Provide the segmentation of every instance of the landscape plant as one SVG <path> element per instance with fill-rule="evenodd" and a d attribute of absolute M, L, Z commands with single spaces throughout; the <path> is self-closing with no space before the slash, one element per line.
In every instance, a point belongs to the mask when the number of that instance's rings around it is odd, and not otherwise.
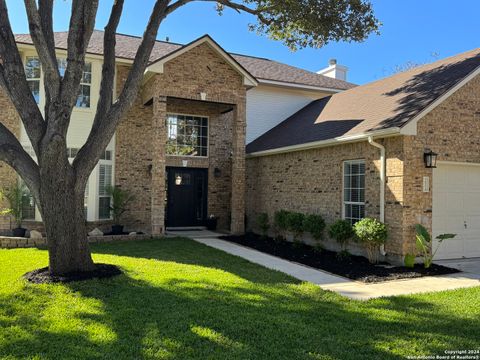
<path fill-rule="evenodd" d="M 81 87 L 86 56 L 96 22 L 99 0 L 72 0 L 66 42 L 62 45 L 66 53 L 66 67 L 64 72 L 60 72 L 54 33 L 53 17 L 55 0 L 24 0 L 31 40 L 38 56 L 43 76 L 43 108 L 39 107 L 26 78 L 23 54 L 19 50 L 11 24 L 6 0 L 0 0 L 0 86 L 4 95 L 14 106 L 30 141 L 34 159 L 12 131 L 0 122 L 0 161 L 4 161 L 16 171 L 30 190 L 42 217 L 48 243 L 50 276 L 79 272 L 94 272 L 96 268 L 91 255 L 85 226 L 84 199 L 87 181 L 115 133 L 120 122 L 135 103 L 155 46 L 160 25 L 165 18 L 188 4 L 206 1 L 194 0 L 154 0 L 150 16 L 123 85 L 116 88 L 116 35 L 125 0 L 111 1 L 111 9 L 103 34 L 103 43 L 100 47 L 103 51 L 101 77 L 92 126 L 86 140 L 72 162 L 68 155 L 67 133 Z M 249 14 L 253 19 L 250 29 L 282 42 L 292 49 L 302 48 L 307 46 L 319 48 L 332 41 L 363 41 L 381 25 L 374 15 L 371 2 L 367 0 L 314 0 L 302 1 L 266 0 L 206 0 L 215 4 L 219 14 L 228 9 Z"/>
<path fill-rule="evenodd" d="M 117 186 L 112 186 L 110 185 L 105 187 L 105 191 L 111 198 L 110 211 L 114 225 L 122 226 L 121 219 L 124 214 L 127 210 L 128 205 L 134 198 L 134 196 L 130 194 L 130 192 L 121 188 Z"/>
<path fill-rule="evenodd" d="M 387 227 L 385 224 L 373 218 L 364 218 L 355 223 L 353 227 L 355 234 L 361 244 L 362 243 L 364 245 L 367 251 L 367 255 L 369 262 L 374 264 L 378 262 L 378 257 L 379 251 L 378 247 L 386 242 L 388 234 Z"/>
<path fill-rule="evenodd" d="M 439 248 L 445 239 L 446 240 L 451 239 L 456 237 L 456 234 L 451 234 L 447 233 L 438 235 L 436 238 L 438 242 L 437 248 L 433 249 L 432 239 L 428 231 L 424 226 L 420 224 L 415 224 L 416 234 L 416 244 L 418 251 L 422 253 L 425 268 L 431 267 L 434 258 Z"/>
<path fill-rule="evenodd" d="M 257 217 L 257 225 L 261 232 L 263 238 L 266 238 L 268 234 L 268 231 L 270 228 L 269 218 L 267 213 L 260 213 Z"/>
<path fill-rule="evenodd" d="M 24 208 L 29 204 L 30 200 L 28 189 L 24 185 L 20 184 L 13 185 L 14 186 L 0 190 L 0 201 L 5 200 L 8 202 L 8 207 L 0 211 L 0 215 L 10 215 L 14 220 L 17 229 L 22 229 L 23 221 L 25 219 Z"/>
<path fill-rule="evenodd" d="M 289 213 L 288 211 L 284 210 L 279 210 L 274 213 L 274 226 L 276 234 L 275 240 L 285 240 L 286 238 L 287 226 L 287 217 Z"/>
<path fill-rule="evenodd" d="M 319 245 L 319 242 L 322 240 L 324 231 L 326 225 L 324 220 L 321 215 L 313 214 L 309 214 L 305 216 L 303 224 L 304 231 L 310 233 L 317 244 L 315 245 Z"/>
<path fill-rule="evenodd" d="M 304 223 L 305 215 L 301 213 L 295 212 L 289 212 L 286 218 L 287 228 L 287 229 L 293 236 L 293 240 L 295 244 L 299 244 L 299 243 L 304 232 Z"/>
<path fill-rule="evenodd" d="M 350 222 L 346 220 L 338 220 L 330 225 L 328 230 L 329 236 L 341 245 L 341 251 L 338 256 L 342 258 L 344 257 L 348 257 L 349 253 L 347 249 L 347 245 L 354 236 L 355 235 L 352 226 Z"/>

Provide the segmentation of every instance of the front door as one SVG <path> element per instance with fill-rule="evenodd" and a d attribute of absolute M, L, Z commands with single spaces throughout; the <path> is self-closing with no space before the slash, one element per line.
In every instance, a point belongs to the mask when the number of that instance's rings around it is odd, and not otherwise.
<path fill-rule="evenodd" d="M 208 174 L 207 169 L 185 168 L 181 168 L 167 167 L 167 192 L 166 227 L 181 227 L 200 226 L 204 225 L 207 217 L 207 194 Z"/>

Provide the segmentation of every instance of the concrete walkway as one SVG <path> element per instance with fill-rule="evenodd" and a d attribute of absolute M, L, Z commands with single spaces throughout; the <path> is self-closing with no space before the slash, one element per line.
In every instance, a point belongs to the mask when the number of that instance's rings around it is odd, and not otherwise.
<path fill-rule="evenodd" d="M 318 285 L 323 289 L 333 291 L 352 299 L 359 300 L 366 300 L 379 297 L 405 295 L 419 293 L 439 291 L 480 286 L 480 273 L 466 272 L 441 276 L 427 277 L 412 279 L 390 281 L 382 283 L 366 284 L 341 277 L 330 273 L 292 262 L 242 246 L 210 236 L 204 236 L 200 233 L 192 233 L 188 235 L 198 242 L 242 258 L 265 267 L 285 273 L 300 280 L 310 282 Z M 187 236 L 183 233 L 171 235 Z"/>

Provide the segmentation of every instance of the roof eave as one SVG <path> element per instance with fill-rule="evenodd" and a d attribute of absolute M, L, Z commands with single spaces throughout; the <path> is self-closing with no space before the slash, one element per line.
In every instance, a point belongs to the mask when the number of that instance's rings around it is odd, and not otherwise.
<path fill-rule="evenodd" d="M 382 138 L 401 135 L 401 129 L 397 127 L 385 129 L 372 131 L 354 135 L 343 136 L 330 139 L 294 145 L 249 153 L 248 152 L 247 157 L 259 157 L 292 152 L 339 145 L 347 143 L 366 141 L 369 137 Z"/>
<path fill-rule="evenodd" d="M 261 78 L 257 78 L 259 84 L 271 85 L 276 86 L 292 88 L 295 88 L 303 90 L 313 90 L 317 91 L 337 93 L 342 92 L 347 90 L 349 89 L 341 89 L 317 86 L 304 84 L 289 82 L 274 80 L 267 79 Z"/>

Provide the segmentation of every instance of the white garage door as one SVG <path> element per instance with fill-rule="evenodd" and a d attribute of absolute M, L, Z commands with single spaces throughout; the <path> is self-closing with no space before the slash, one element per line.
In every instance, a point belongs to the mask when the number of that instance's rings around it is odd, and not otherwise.
<path fill-rule="evenodd" d="M 432 221 L 433 237 L 443 233 L 452 233 L 457 234 L 456 238 L 443 241 L 437 253 L 436 259 L 450 259 L 466 257 L 480 257 L 480 165 L 445 164 L 439 164 L 433 173 L 433 217 Z M 438 243 L 434 241 L 434 249 Z"/>

